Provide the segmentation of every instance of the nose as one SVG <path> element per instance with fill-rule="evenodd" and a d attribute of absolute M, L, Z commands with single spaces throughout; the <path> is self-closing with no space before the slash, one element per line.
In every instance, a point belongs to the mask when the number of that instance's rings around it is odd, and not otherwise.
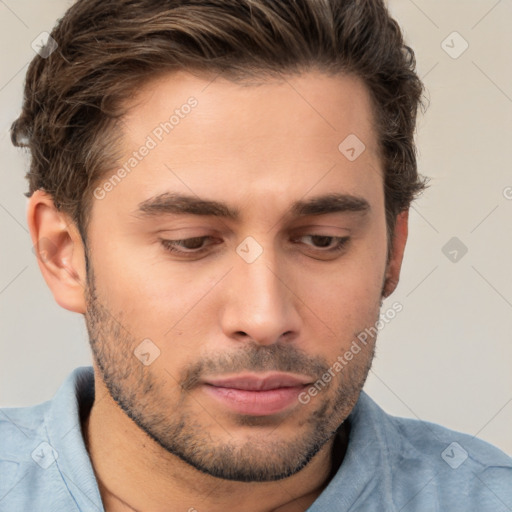
<path fill-rule="evenodd" d="M 284 270 L 271 250 L 265 250 L 256 260 L 250 263 L 236 255 L 234 267 L 229 274 L 225 284 L 224 303 L 221 309 L 221 324 L 224 334 L 231 339 L 242 341 L 252 340 L 261 345 L 268 345 L 282 341 L 290 341 L 298 335 L 300 327 L 300 317 L 297 305 L 298 298 L 293 293 L 290 272 Z"/>

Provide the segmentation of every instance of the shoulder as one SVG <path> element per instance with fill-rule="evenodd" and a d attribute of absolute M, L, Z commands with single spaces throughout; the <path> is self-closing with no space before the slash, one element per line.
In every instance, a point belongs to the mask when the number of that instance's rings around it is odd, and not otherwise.
<path fill-rule="evenodd" d="M 27 510 L 25 501 L 30 493 L 29 489 L 36 487 L 38 482 L 45 477 L 45 470 L 54 460 L 54 453 L 51 446 L 48 442 L 45 425 L 45 416 L 50 406 L 50 401 L 35 406 L 18 408 L 0 408 L 0 495 L 2 499 L 2 505 L 8 506 L 15 510 Z"/>
<path fill-rule="evenodd" d="M 424 476 L 425 486 L 424 494 L 430 494 L 442 503 L 467 503 L 468 510 L 475 506 L 478 510 L 512 510 L 512 459 L 496 447 L 478 438 L 431 423 L 423 421 L 392 417 L 390 421 L 400 439 L 401 451 L 395 462 L 402 467 L 402 480 L 408 481 L 407 471 L 412 471 L 419 465 Z"/>
<path fill-rule="evenodd" d="M 433 456 L 445 462 L 450 468 L 455 469 L 463 467 L 468 460 L 470 465 L 478 465 L 482 467 L 493 466 L 506 468 L 512 471 L 512 458 L 493 445 L 474 436 L 456 431 L 437 424 L 425 421 L 387 415 L 389 424 L 393 430 L 403 441 L 403 445 L 427 457 Z"/>
<path fill-rule="evenodd" d="M 87 463 L 87 457 L 80 430 L 79 415 L 80 397 L 78 392 L 81 388 L 83 394 L 91 385 L 91 370 L 87 368 L 78 368 L 65 381 L 52 400 L 34 406 L 14 408 L 0 408 L 0 510 L 13 510 L 37 512 L 51 510 L 76 510 L 77 498 L 71 493 L 69 480 L 78 482 L 83 472 L 73 469 L 76 464 L 83 468 Z M 72 472 L 76 471 L 78 478 Z"/>
<path fill-rule="evenodd" d="M 371 399 L 366 393 L 362 392 L 358 403 L 354 411 L 356 415 L 356 422 L 360 423 L 361 419 L 372 424 L 375 431 L 386 438 L 387 443 L 399 450 L 422 456 L 428 460 L 433 456 L 436 462 L 442 461 L 451 468 L 462 467 L 466 461 L 483 467 L 490 466 L 497 466 L 512 469 L 512 458 L 493 445 L 474 436 L 456 431 L 434 423 L 417 419 L 404 418 L 388 414 Z"/>
<path fill-rule="evenodd" d="M 378 445 L 382 453 L 380 459 L 382 472 L 387 473 L 385 477 L 397 504 L 405 506 L 404 510 L 422 510 L 426 503 L 433 510 L 454 510 L 461 506 L 463 510 L 496 511 L 512 511 L 512 458 L 494 446 L 473 436 L 452 430 L 430 422 L 393 416 L 386 413 L 366 395 L 362 396 L 364 416 L 373 423 L 373 432 L 366 432 L 379 438 Z"/>
<path fill-rule="evenodd" d="M 0 408 L 0 438 L 2 441 L 0 445 L 0 460 L 2 464 L 5 461 L 16 463 L 26 460 L 27 452 L 33 447 L 34 441 L 46 439 L 44 420 L 45 415 L 49 408 L 50 402 L 46 402 L 35 406 L 15 408 Z"/>

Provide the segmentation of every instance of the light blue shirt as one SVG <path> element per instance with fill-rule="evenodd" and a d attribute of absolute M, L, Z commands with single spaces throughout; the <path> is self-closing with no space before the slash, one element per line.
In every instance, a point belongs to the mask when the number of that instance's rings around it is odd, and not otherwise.
<path fill-rule="evenodd" d="M 512 512 L 512 458 L 485 442 L 426 422 L 389 416 L 363 391 L 348 420 L 351 428 L 346 455 L 336 475 L 307 512 L 365 511 L 388 512 L 436 511 L 449 512 Z M 91 367 L 76 369 L 62 385 L 52 400 L 33 407 L 0 409 L 0 512 L 96 512 L 104 510 L 90 460 L 84 444 L 80 424 L 80 413 L 87 414 L 93 399 L 95 381 Z"/>

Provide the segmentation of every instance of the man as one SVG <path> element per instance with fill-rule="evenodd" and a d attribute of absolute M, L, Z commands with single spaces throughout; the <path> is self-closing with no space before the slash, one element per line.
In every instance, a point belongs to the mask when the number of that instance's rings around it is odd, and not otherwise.
<path fill-rule="evenodd" d="M 512 460 L 485 442 L 430 424 L 388 416 L 361 390 L 371 365 L 381 304 L 397 286 L 407 235 L 408 208 L 425 183 L 417 174 L 413 134 L 423 86 L 414 71 L 414 57 L 380 0 L 220 1 L 78 0 L 53 30 L 45 56 L 36 57 L 28 70 L 22 114 L 12 127 L 13 142 L 31 149 L 28 221 L 33 242 L 38 248 L 40 269 L 58 304 L 85 316 L 95 367 L 76 369 L 51 401 L 35 407 L 3 410 L 0 420 L 2 486 L 7 488 L 0 506 L 6 510 L 206 511 L 443 510 L 512 510 Z"/>

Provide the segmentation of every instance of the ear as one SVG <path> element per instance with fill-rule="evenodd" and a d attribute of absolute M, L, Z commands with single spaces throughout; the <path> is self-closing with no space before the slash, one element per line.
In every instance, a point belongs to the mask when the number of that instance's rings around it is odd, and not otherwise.
<path fill-rule="evenodd" d="M 385 281 L 382 293 L 383 297 L 387 297 L 392 294 L 398 285 L 401 267 L 408 234 L 408 210 L 407 210 L 400 213 L 397 217 L 391 243 L 392 244 L 388 263 L 386 268 Z"/>
<path fill-rule="evenodd" d="M 69 216 L 57 209 L 51 196 L 42 190 L 37 190 L 30 197 L 27 210 L 27 220 L 33 245 L 41 272 L 57 303 L 64 308 L 74 312 L 85 313 L 86 309 L 85 298 L 86 275 L 84 246 L 79 231 Z"/>

